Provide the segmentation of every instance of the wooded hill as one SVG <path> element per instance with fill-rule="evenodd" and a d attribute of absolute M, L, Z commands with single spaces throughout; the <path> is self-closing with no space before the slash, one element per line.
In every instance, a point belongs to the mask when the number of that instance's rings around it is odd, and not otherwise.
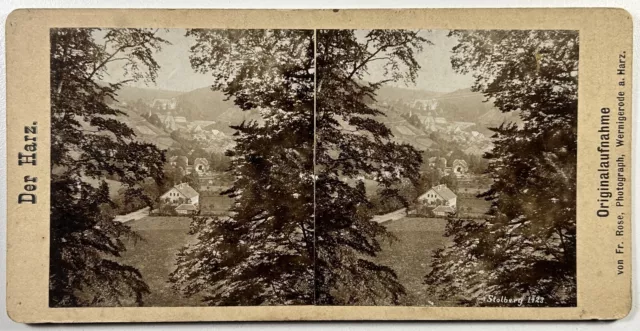
<path fill-rule="evenodd" d="M 481 93 L 473 92 L 469 89 L 462 89 L 446 93 L 390 86 L 384 86 L 378 91 L 377 100 L 378 108 L 386 114 L 379 119 L 386 123 L 392 131 L 397 141 L 409 143 L 421 150 L 433 149 L 437 147 L 426 131 L 407 122 L 401 115 L 410 111 L 426 115 L 427 111 L 409 107 L 382 106 L 398 100 L 411 105 L 415 100 L 436 99 L 439 104 L 435 114 L 450 121 L 476 122 L 472 129 L 488 136 L 492 134 L 488 128 L 498 126 L 503 122 L 519 122 L 517 113 L 501 113 L 490 101 L 485 103 L 485 98 Z M 245 120 L 259 119 L 257 111 L 243 112 L 238 108 L 219 91 L 213 91 L 208 86 L 186 92 L 124 86 L 118 93 L 118 101 L 133 104 L 140 101 L 151 105 L 155 99 L 176 99 L 177 107 L 170 112 L 175 116 L 184 116 L 190 121 L 199 120 L 216 121 L 214 128 L 229 134 L 233 132 L 228 125 L 236 125 Z M 140 111 L 127 110 L 129 118 L 123 120 L 129 124 L 143 140 L 148 141 L 159 139 L 161 149 L 179 146 L 167 133 L 153 126 L 140 116 Z M 162 114 L 167 113 L 165 109 L 147 107 L 144 112 L 150 110 L 155 113 Z"/>

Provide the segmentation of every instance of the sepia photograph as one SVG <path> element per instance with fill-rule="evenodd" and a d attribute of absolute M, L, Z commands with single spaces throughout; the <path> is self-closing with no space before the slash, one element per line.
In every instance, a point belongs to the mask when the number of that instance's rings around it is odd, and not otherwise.
<path fill-rule="evenodd" d="M 51 125 L 49 287 L 48 303 L 50 308 L 93 307 L 282 306 L 286 305 L 468 307 L 577 307 L 576 227 L 579 34 L 577 30 L 436 30 L 53 28 L 49 29 Z"/>
<path fill-rule="evenodd" d="M 316 303 L 334 305 L 383 305 L 541 307 L 576 306 L 576 177 L 578 53 L 578 31 L 533 30 L 429 31 L 389 30 L 317 30 L 316 149 Z"/>

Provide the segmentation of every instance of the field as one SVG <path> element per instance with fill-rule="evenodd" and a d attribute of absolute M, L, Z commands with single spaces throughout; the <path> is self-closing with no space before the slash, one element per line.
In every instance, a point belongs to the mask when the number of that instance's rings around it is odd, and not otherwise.
<path fill-rule="evenodd" d="M 120 261 L 138 268 L 150 288 L 151 293 L 144 298 L 145 306 L 192 306 L 201 304 L 197 298 L 185 298 L 172 290 L 171 286 L 168 282 L 169 274 L 175 269 L 175 253 L 192 238 L 187 234 L 191 218 L 186 217 L 147 217 L 126 223 L 145 239 L 134 243 L 131 239 L 127 244 L 128 249 L 123 255 Z"/>
<path fill-rule="evenodd" d="M 383 251 L 376 257 L 375 261 L 393 268 L 397 273 L 400 283 L 404 285 L 408 294 L 402 304 L 423 306 L 432 305 L 450 305 L 446 302 L 439 302 L 425 294 L 427 286 L 422 283 L 425 275 L 431 270 L 430 266 L 432 254 L 436 249 L 444 247 L 448 242 L 448 238 L 443 237 L 446 220 L 437 218 L 422 218 L 406 217 L 401 219 L 384 223 L 388 230 L 397 237 L 397 241 L 383 243 Z"/>
<path fill-rule="evenodd" d="M 198 298 L 185 298 L 179 293 L 174 292 L 168 280 L 170 273 L 175 269 L 175 255 L 179 249 L 194 238 L 187 234 L 191 218 L 185 217 L 146 217 L 126 223 L 145 239 L 135 243 L 131 240 L 127 243 L 128 249 L 119 261 L 137 267 L 150 288 L 151 293 L 144 298 L 145 306 L 193 306 L 202 305 Z M 433 251 L 444 246 L 448 239 L 442 236 L 446 220 L 434 218 L 404 218 L 383 223 L 398 239 L 392 242 L 383 241 L 383 250 L 375 261 L 391 267 L 397 272 L 400 281 L 406 288 L 408 295 L 401 304 L 408 305 L 428 305 L 432 302 L 437 305 L 444 305 L 448 303 L 438 302 L 425 294 L 426 285 L 422 284 L 423 278 L 429 271 Z"/>

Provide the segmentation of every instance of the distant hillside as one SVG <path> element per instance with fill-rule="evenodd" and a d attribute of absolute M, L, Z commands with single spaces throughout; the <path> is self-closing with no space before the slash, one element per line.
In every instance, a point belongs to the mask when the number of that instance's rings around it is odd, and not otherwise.
<path fill-rule="evenodd" d="M 127 124 L 131 128 L 133 129 L 138 139 L 145 142 L 155 144 L 158 148 L 163 149 L 175 148 L 181 146 L 178 142 L 171 138 L 170 134 L 161 129 L 154 126 L 135 112 L 124 108 L 119 109 L 127 114 L 127 116 L 119 116 L 119 120 Z"/>
<path fill-rule="evenodd" d="M 230 110 L 237 112 L 242 113 L 240 109 L 236 106 L 234 104 L 232 100 L 225 100 L 226 96 L 221 91 L 214 91 L 208 87 L 204 87 L 182 94 L 177 97 L 178 101 L 178 107 L 183 109 L 183 115 L 192 120 L 222 120 L 222 117 Z M 237 116 L 241 118 L 242 114 Z M 231 120 L 236 119 L 233 116 Z"/>
<path fill-rule="evenodd" d="M 220 122 L 220 124 L 226 126 L 240 123 L 244 120 L 257 119 L 257 111 L 251 111 L 245 112 L 241 110 L 234 104 L 232 100 L 226 100 L 226 96 L 222 92 L 214 91 L 207 87 L 197 89 L 187 92 L 160 90 L 123 86 L 118 92 L 118 101 L 132 104 L 141 101 L 147 104 L 151 105 L 155 99 L 170 99 L 175 98 L 176 104 L 175 109 L 168 110 L 163 108 L 143 107 L 145 109 L 137 109 L 140 113 L 150 111 L 154 113 L 165 113 L 169 111 L 175 116 L 185 116 L 189 121 L 202 120 L 207 120 Z"/>
<path fill-rule="evenodd" d="M 477 121 L 477 119 L 487 113 L 489 110 L 494 109 L 493 103 L 489 102 L 485 102 L 485 98 L 483 94 L 477 92 L 473 92 L 469 89 L 456 90 L 456 91 L 439 96 L 437 99 L 439 103 L 439 108 L 443 110 L 441 115 L 451 120 L 462 121 Z"/>
<path fill-rule="evenodd" d="M 509 121 L 519 122 L 519 113 L 504 113 L 498 110 L 491 101 L 486 101 L 484 94 L 477 92 L 473 92 L 469 89 L 461 89 L 438 97 L 437 99 L 441 104 L 441 106 L 451 118 L 463 121 L 473 121 L 486 126 L 494 126 L 498 125 L 504 121 Z"/>
<path fill-rule="evenodd" d="M 140 99 L 144 101 L 150 101 L 154 99 L 166 99 L 176 97 L 184 93 L 185 92 L 164 90 L 149 88 L 142 88 L 127 86 L 122 86 L 120 90 L 118 90 L 117 97 L 117 101 L 123 102 L 132 103 Z"/>
<path fill-rule="evenodd" d="M 389 86 L 383 86 L 377 91 L 377 107 L 387 116 L 380 116 L 379 120 L 387 124 L 395 136 L 395 140 L 409 143 L 422 150 L 430 149 L 438 146 L 429 138 L 429 132 L 408 123 L 405 119 L 410 112 L 417 115 L 422 113 L 445 118 L 450 121 L 473 122 L 477 124 L 472 129 L 491 136 L 489 128 L 497 126 L 504 122 L 519 122 L 518 113 L 502 113 L 494 107 L 491 102 L 484 102 L 485 98 L 481 93 L 473 92 L 468 89 L 463 89 L 448 93 L 444 93 Z M 150 111 L 163 114 L 170 112 L 175 116 L 184 116 L 189 121 L 203 120 L 217 122 L 209 125 L 206 130 L 215 129 L 231 135 L 234 131 L 228 126 L 239 124 L 243 121 L 260 119 L 258 111 L 242 111 L 231 100 L 227 100 L 222 92 L 212 90 L 208 87 L 201 88 L 186 92 L 147 89 L 124 86 L 118 93 L 118 101 L 129 103 L 134 111 L 129 111 L 129 115 L 125 120 L 143 140 L 151 142 L 156 141 L 162 149 L 177 145 L 165 131 L 155 127 L 139 115 Z M 151 106 L 155 99 L 171 99 L 175 98 L 172 109 Z M 431 110 L 416 106 L 416 100 L 437 100 L 437 107 Z"/>
<path fill-rule="evenodd" d="M 383 87 L 379 91 L 377 98 L 378 102 L 390 104 L 392 110 L 404 114 L 411 112 L 415 114 L 429 115 L 443 117 L 450 121 L 473 122 L 477 124 L 473 129 L 489 136 L 492 132 L 487 128 L 498 126 L 504 122 L 520 122 L 519 113 L 502 113 L 489 101 L 485 102 L 485 97 L 482 93 L 476 92 L 472 92 L 470 88 L 465 89 L 461 89 L 448 93 L 442 93 L 395 87 Z M 437 107 L 433 111 L 428 111 L 415 106 L 415 100 L 433 99 L 437 101 Z"/>
<path fill-rule="evenodd" d="M 396 108 L 392 107 L 376 107 L 385 114 L 377 116 L 378 120 L 386 125 L 391 131 L 394 137 L 393 140 L 400 143 L 406 143 L 410 144 L 419 150 L 423 151 L 435 148 L 436 147 L 435 142 L 430 139 L 428 133 L 421 129 L 413 125 L 403 118 Z"/>
<path fill-rule="evenodd" d="M 397 87 L 384 85 L 377 91 L 377 99 L 382 100 L 386 99 L 388 100 L 405 99 L 418 100 L 425 99 L 429 99 L 437 97 L 443 94 L 443 93 L 417 89 Z"/>

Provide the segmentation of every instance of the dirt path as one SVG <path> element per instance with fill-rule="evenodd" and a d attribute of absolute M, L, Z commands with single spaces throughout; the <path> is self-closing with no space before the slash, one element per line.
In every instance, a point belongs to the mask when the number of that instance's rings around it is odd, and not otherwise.
<path fill-rule="evenodd" d="M 149 215 L 149 207 L 146 207 L 141 209 L 125 215 L 119 215 L 114 218 L 114 221 L 125 223 L 133 220 L 137 220 L 145 217 Z"/>
<path fill-rule="evenodd" d="M 382 215 L 376 215 L 371 219 L 375 222 L 380 223 L 384 223 L 389 221 L 401 219 L 401 218 L 406 217 L 407 212 L 405 207 L 401 209 Z"/>

